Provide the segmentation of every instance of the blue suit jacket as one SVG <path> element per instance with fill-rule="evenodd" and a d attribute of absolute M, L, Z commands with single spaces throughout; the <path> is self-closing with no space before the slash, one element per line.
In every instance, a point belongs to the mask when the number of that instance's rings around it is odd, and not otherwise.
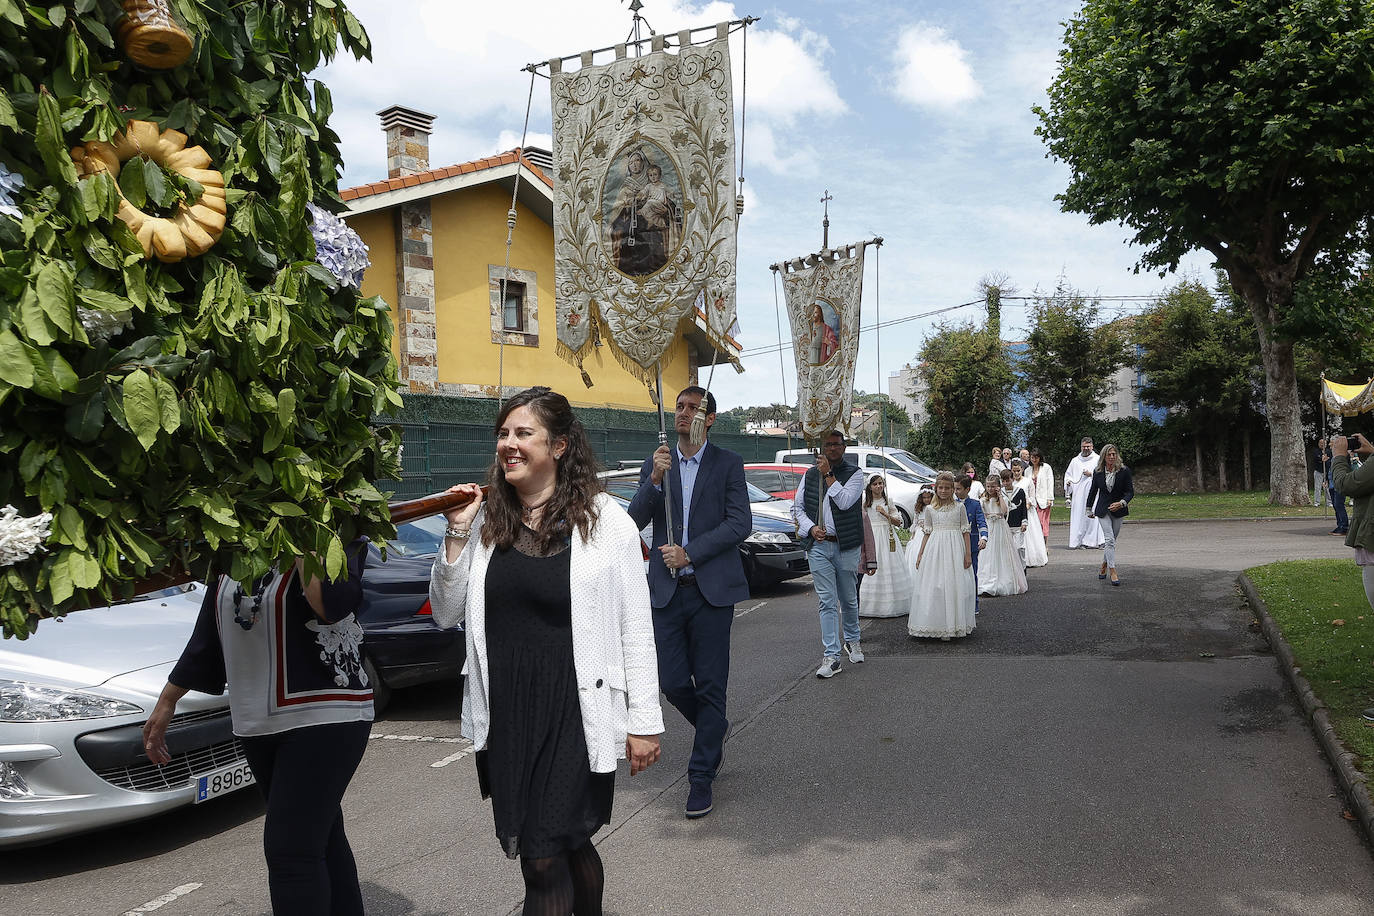
<path fill-rule="evenodd" d="M 979 543 L 980 539 L 986 539 L 988 535 L 986 519 L 980 500 L 970 497 L 963 500 L 964 504 L 971 526 L 970 537 L 970 556 L 976 559 L 980 551 Z"/>
<path fill-rule="evenodd" d="M 702 447 L 693 493 L 687 551 L 697 578 L 697 585 L 704 599 L 713 606 L 730 606 L 750 597 L 738 546 L 752 531 L 752 514 L 747 493 L 741 456 L 707 442 Z M 641 466 L 640 485 L 627 511 L 641 528 L 652 520 L 653 527 L 648 579 L 653 607 L 666 607 L 678 586 L 656 550 L 667 543 L 663 492 L 650 481 L 653 462 L 652 456 Z M 682 543 L 682 491 L 677 450 L 672 448 L 672 464 L 664 483 L 673 500 L 674 543 Z"/>

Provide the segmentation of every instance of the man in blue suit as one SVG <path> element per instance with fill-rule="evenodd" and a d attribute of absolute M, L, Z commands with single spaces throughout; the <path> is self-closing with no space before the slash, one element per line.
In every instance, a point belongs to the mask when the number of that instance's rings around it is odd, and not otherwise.
<path fill-rule="evenodd" d="M 677 447 L 662 446 L 641 466 L 640 485 L 629 507 L 629 514 L 641 528 L 652 520 L 653 532 L 648 574 L 661 690 L 696 731 L 688 770 L 690 787 L 685 812 L 689 819 L 709 815 L 713 805 L 712 784 L 721 763 L 727 730 L 726 703 L 731 631 L 735 603 L 748 598 L 749 592 L 738 548 L 753 528 L 741 456 L 705 441 L 693 446 L 690 435 L 692 420 L 703 410 L 707 431 L 715 420 L 715 396 L 694 385 L 678 394 L 674 416 Z M 664 507 L 664 479 L 671 502 L 673 545 L 668 544 Z"/>
<path fill-rule="evenodd" d="M 975 595 L 978 570 L 979 551 L 987 544 L 988 532 L 986 520 L 980 500 L 969 497 L 971 481 L 966 475 L 955 475 L 955 497 L 963 503 L 970 522 L 970 548 L 973 574 L 975 581 Z M 975 613 L 978 613 L 978 598 L 975 596 Z"/>

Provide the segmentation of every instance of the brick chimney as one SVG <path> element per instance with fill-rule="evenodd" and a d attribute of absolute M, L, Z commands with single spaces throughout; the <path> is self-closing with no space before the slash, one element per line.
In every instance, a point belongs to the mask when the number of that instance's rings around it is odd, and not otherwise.
<path fill-rule="evenodd" d="M 429 137 L 436 116 L 399 105 L 395 105 L 378 112 L 386 138 L 388 178 L 397 178 L 429 170 Z"/>

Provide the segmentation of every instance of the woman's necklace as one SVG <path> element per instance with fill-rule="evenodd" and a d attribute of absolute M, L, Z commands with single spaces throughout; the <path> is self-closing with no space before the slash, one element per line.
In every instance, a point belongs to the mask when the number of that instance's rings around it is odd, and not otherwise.
<path fill-rule="evenodd" d="M 552 497 L 550 497 L 536 504 L 530 505 L 522 503 L 521 512 L 522 510 L 522 522 L 527 525 L 530 525 L 536 512 L 542 510 L 544 506 L 548 504 Z"/>
<path fill-rule="evenodd" d="M 242 602 L 248 596 L 244 593 L 242 583 L 237 581 L 233 599 L 235 612 L 234 621 L 245 631 L 251 630 L 259 619 L 262 605 L 272 573 L 268 573 L 254 583 L 252 590 L 252 603 L 250 616 L 246 618 L 242 616 Z"/>

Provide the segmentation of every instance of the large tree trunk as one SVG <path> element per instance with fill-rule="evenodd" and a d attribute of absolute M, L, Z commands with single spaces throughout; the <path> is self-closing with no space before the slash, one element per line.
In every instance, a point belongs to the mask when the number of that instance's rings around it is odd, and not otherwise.
<path fill-rule="evenodd" d="M 1226 446 L 1224 435 L 1218 438 L 1217 455 L 1218 491 L 1225 492 L 1229 489 L 1227 480 L 1226 467 L 1227 451 Z"/>
<path fill-rule="evenodd" d="M 1195 457 L 1196 477 L 1197 487 L 1199 492 L 1205 492 L 1203 461 L 1201 438 L 1201 434 L 1197 433 L 1194 437 L 1195 449 Z"/>
<path fill-rule="evenodd" d="M 1233 258 L 1226 269 L 1233 287 L 1250 308 L 1256 327 L 1266 379 L 1266 417 L 1270 430 L 1271 457 L 1270 464 L 1270 504 L 1292 506 L 1305 505 L 1308 501 L 1306 460 L 1292 342 L 1275 336 L 1273 329 L 1291 304 L 1296 268 L 1291 264 L 1277 265 L 1261 273 L 1238 263 Z"/>
<path fill-rule="evenodd" d="M 1251 433 L 1248 425 L 1243 431 L 1243 474 L 1244 488 L 1247 492 L 1253 489 L 1251 446 Z"/>

